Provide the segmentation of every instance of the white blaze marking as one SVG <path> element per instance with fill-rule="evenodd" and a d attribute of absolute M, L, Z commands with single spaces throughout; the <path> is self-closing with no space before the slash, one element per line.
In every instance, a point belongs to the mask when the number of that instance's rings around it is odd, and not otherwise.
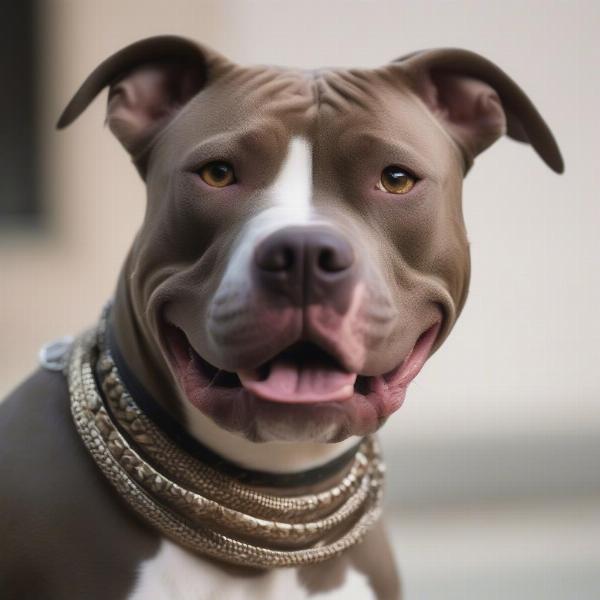
<path fill-rule="evenodd" d="M 265 192 L 265 196 L 268 201 L 267 205 L 248 221 L 232 254 L 224 276 L 223 283 L 234 283 L 239 287 L 249 284 L 250 265 L 253 258 L 254 250 L 260 241 L 272 233 L 286 226 L 309 224 L 312 220 L 311 202 L 312 194 L 312 145 L 305 139 L 297 137 L 291 139 L 286 157 L 277 176 L 271 185 Z"/>
<path fill-rule="evenodd" d="M 310 217 L 312 190 L 312 146 L 308 141 L 302 138 L 293 138 L 289 146 L 287 155 L 281 170 L 268 192 L 277 206 L 284 207 L 290 222 L 307 223 Z"/>

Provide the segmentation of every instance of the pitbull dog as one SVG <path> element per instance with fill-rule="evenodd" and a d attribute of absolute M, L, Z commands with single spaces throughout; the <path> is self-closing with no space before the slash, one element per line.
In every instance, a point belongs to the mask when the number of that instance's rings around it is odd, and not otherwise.
<path fill-rule="evenodd" d="M 469 251 L 461 207 L 461 183 L 476 156 L 504 134 L 530 144 L 553 171 L 562 172 L 563 162 L 553 136 L 529 99 L 505 73 L 484 58 L 465 50 L 441 49 L 414 53 L 380 68 L 311 70 L 240 66 L 205 47 L 177 37 L 156 37 L 136 43 L 108 58 L 86 80 L 60 117 L 59 128 L 72 123 L 104 87 L 109 87 L 107 123 L 129 154 L 147 186 L 147 212 L 121 272 L 108 322 L 113 343 L 131 380 L 201 445 L 240 468 L 277 477 L 314 472 L 348 452 L 360 438 L 377 430 L 402 403 L 408 385 L 450 332 L 465 302 L 469 278 Z M 0 421 L 1 479 L 0 597 L 5 598 L 116 599 L 223 598 L 338 598 L 352 591 L 355 597 L 397 598 L 401 594 L 392 555 L 379 524 L 360 543 L 336 558 L 317 565 L 264 571 L 232 567 L 188 552 L 133 517 L 84 451 L 69 414 L 69 394 L 63 373 L 41 369 L 3 402 Z"/>

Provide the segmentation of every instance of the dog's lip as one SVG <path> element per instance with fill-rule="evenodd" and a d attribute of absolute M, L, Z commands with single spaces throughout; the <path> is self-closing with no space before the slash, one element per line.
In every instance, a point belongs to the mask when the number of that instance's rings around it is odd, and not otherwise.
<path fill-rule="evenodd" d="M 329 378 L 336 377 L 336 385 L 332 385 L 322 393 L 311 393 L 310 389 L 302 393 L 284 393 L 260 384 L 265 379 L 260 373 L 273 364 L 288 351 L 289 347 L 256 369 L 241 369 L 236 372 L 224 371 L 211 364 L 198 353 L 189 341 L 184 331 L 175 325 L 165 320 L 164 341 L 174 371 L 187 396 L 191 396 L 190 385 L 196 385 L 198 381 L 204 381 L 206 386 L 226 388 L 243 388 L 259 400 L 278 403 L 297 404 L 307 404 L 332 403 L 351 399 L 357 395 L 366 397 L 373 392 L 380 394 L 405 389 L 420 371 L 427 359 L 440 331 L 441 321 L 437 321 L 425 329 L 418 338 L 410 351 L 395 368 L 381 375 L 364 375 L 347 371 L 339 364 L 331 364 Z"/>
<path fill-rule="evenodd" d="M 441 327 L 441 322 L 437 321 L 422 332 L 409 353 L 401 363 L 396 368 L 382 376 L 383 380 L 389 385 L 406 387 L 418 374 L 427 360 L 436 341 Z"/>

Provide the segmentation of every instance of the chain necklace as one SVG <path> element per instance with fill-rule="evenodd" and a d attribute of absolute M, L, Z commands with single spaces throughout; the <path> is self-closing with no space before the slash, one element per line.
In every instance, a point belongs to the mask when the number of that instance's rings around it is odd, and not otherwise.
<path fill-rule="evenodd" d="M 72 344 L 67 370 L 72 413 L 79 435 L 100 469 L 133 510 L 167 537 L 194 552 L 232 563 L 263 568 L 295 566 L 321 562 L 339 554 L 361 540 L 380 515 L 384 469 L 375 438 L 365 438 L 346 473 L 335 485 L 319 493 L 289 496 L 266 493 L 250 485 L 244 484 L 206 464 L 186 452 L 163 433 L 142 411 L 128 392 L 104 343 L 105 316 L 96 329 L 83 335 Z M 98 388 L 96 373 L 103 393 Z"/>

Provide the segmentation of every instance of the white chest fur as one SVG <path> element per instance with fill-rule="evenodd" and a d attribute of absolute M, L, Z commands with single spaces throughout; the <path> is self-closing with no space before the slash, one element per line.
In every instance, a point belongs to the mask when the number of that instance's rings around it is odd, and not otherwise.
<path fill-rule="evenodd" d="M 214 564 L 195 556 L 171 542 L 163 540 L 158 554 L 141 564 L 138 580 L 129 600 L 297 600 L 305 599 L 316 600 L 354 599 L 367 600 L 374 597 L 366 577 L 353 569 L 348 569 L 342 585 L 334 590 L 323 593 L 311 594 L 301 583 L 294 568 L 273 570 L 257 576 L 234 577 Z"/>

